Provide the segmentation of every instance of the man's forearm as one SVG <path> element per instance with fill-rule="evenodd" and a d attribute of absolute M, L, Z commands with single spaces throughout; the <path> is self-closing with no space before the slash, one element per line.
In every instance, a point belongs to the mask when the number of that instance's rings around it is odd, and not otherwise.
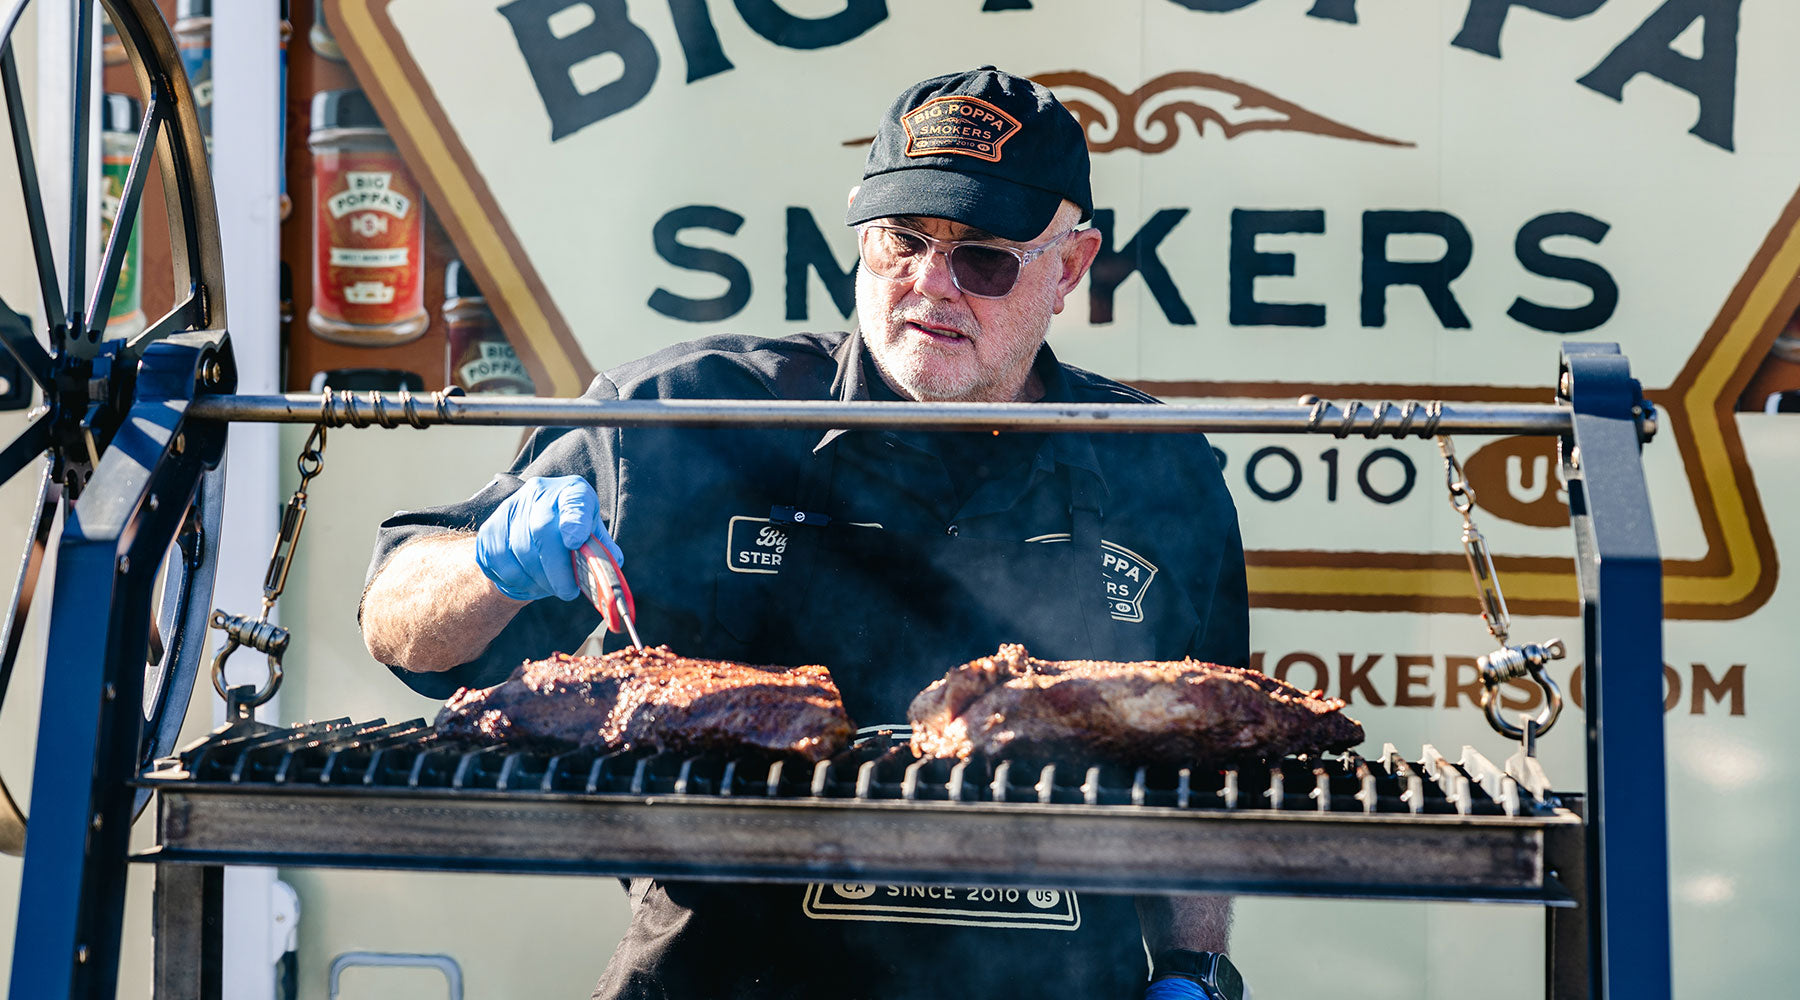
<path fill-rule="evenodd" d="M 420 537 L 403 545 L 391 555 L 364 593 L 360 620 L 367 649 L 378 661 L 414 671 L 443 671 L 477 657 L 527 603 L 509 599 L 492 586 L 475 562 L 475 534 L 445 533 Z"/>
<path fill-rule="evenodd" d="M 1139 896 L 1136 900 L 1143 935 L 1152 955 L 1166 949 L 1183 949 L 1195 951 L 1224 952 L 1228 951 L 1232 897 L 1223 895 L 1183 895 L 1179 896 Z"/>

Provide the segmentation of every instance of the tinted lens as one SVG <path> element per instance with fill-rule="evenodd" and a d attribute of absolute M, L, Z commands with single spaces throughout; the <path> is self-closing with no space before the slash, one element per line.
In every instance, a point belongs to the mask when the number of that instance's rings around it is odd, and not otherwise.
<path fill-rule="evenodd" d="M 967 294 L 986 297 L 1002 297 L 1010 292 L 1018 279 L 1021 265 L 1017 256 L 1003 249 L 977 244 L 966 244 L 952 247 L 949 262 L 957 287 Z M 934 251 L 931 243 L 921 235 L 904 230 L 870 225 L 862 231 L 861 247 L 864 264 L 877 275 L 894 280 L 912 280 L 925 259 Z"/>
<path fill-rule="evenodd" d="M 876 274 L 890 278 L 904 278 L 917 266 L 919 259 L 928 253 L 928 244 L 919 236 L 899 230 L 880 227 L 870 227 L 863 233 L 862 246 L 864 261 Z"/>
<path fill-rule="evenodd" d="M 955 247 L 950 257 L 951 266 L 958 285 L 966 293 L 980 296 L 997 297 L 1006 295 L 1013 288 L 1020 271 L 1020 261 L 1016 256 L 1001 249 L 970 244 Z"/>

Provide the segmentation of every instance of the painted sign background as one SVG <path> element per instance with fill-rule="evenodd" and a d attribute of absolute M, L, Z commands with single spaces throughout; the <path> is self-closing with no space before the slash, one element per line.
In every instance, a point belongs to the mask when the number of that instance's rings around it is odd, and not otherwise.
<path fill-rule="evenodd" d="M 1800 138 L 1791 127 L 1800 8 L 1773 0 L 1397 0 L 1146 0 L 1130 3 L 826 0 L 326 0 L 338 37 L 439 217 L 546 392 L 577 393 L 594 370 L 704 333 L 839 328 L 847 321 L 853 242 L 840 213 L 880 110 L 904 84 L 986 62 L 1047 80 L 1089 125 L 1105 257 L 1051 334 L 1063 359 L 1172 397 L 1548 400 L 1560 341 L 1616 340 L 1661 408 L 1662 434 L 1645 453 L 1667 569 L 1670 786 L 1678 995 L 1778 995 L 1800 970 L 1779 929 L 1799 917 L 1783 844 L 1800 812 L 1767 792 L 1795 779 L 1785 751 L 1791 634 L 1800 594 L 1780 576 L 1778 553 L 1800 544 L 1791 503 L 1800 444 L 1790 418 L 1732 414 L 1732 404 L 1800 298 Z M 1472 658 L 1487 652 L 1431 443 L 1218 437 L 1252 551 L 1253 641 L 1265 668 L 1348 699 L 1377 742 L 1506 753 L 1465 693 Z M 1234 945 L 1261 996 L 1533 996 L 1542 928 L 1537 911 L 1481 907 L 1245 900 Z M 1572 638 L 1570 544 L 1547 455 L 1517 442 L 1461 441 L 1522 639 Z M 341 503 L 380 513 L 464 494 L 507 458 L 497 437 L 486 464 L 448 438 L 404 456 L 418 473 Z M 355 614 L 340 577 L 360 570 L 360 550 L 314 571 L 299 599 L 334 622 Z M 1578 723 L 1566 720 L 1542 751 L 1559 786 L 1582 784 Z M 320 716 L 346 712 L 344 686 L 320 684 L 304 701 Z M 395 455 L 371 441 L 366 463 L 392 474 Z M 378 673 L 358 698 L 399 701 Z M 1318 964 L 1291 960 L 1301 933 Z"/>
<path fill-rule="evenodd" d="M 1560 340 L 1617 340 L 1662 408 L 1667 444 L 1652 455 L 1672 617 L 1737 618 L 1766 601 L 1778 568 L 1736 430 L 1723 417 L 1800 297 L 1800 144 L 1786 99 L 1800 83 L 1782 44 L 1800 11 L 1737 0 L 1544 4 L 1151 0 L 1138 4 L 572 3 L 556 0 L 344 0 L 331 8 L 354 66 L 543 385 L 571 394 L 597 369 L 691 336 L 727 329 L 778 332 L 842 326 L 849 312 L 853 240 L 838 214 L 880 110 L 905 83 L 987 61 L 1045 80 L 1085 122 L 1095 155 L 1096 222 L 1108 241 L 1092 278 L 1057 324 L 1053 344 L 1065 359 L 1165 395 L 1546 400 Z M 1431 505 L 1431 446 L 1336 449 L 1249 440 L 1227 457 L 1253 538 L 1252 589 L 1265 607 L 1447 609 L 1465 592 L 1460 556 L 1418 533 Z M 1497 536 L 1516 608 L 1566 612 L 1572 592 L 1545 450 L 1518 445 L 1486 462 L 1493 512 L 1514 518 Z"/>

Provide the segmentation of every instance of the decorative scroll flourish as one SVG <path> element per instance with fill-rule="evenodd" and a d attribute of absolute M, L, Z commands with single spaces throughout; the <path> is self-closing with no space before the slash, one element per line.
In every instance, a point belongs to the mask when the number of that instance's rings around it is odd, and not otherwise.
<path fill-rule="evenodd" d="M 1336 139 L 1410 148 L 1416 144 L 1363 131 L 1314 112 L 1251 85 L 1219 75 L 1197 71 L 1175 71 L 1152 79 L 1129 94 L 1098 76 L 1076 69 L 1035 75 L 1033 80 L 1053 90 L 1082 126 L 1093 154 L 1128 148 L 1155 155 L 1173 147 L 1181 136 L 1180 119 L 1187 119 L 1201 138 L 1207 137 L 1209 122 L 1225 140 L 1256 131 L 1302 132 Z M 844 146 L 867 146 L 872 136 L 845 141 Z"/>
<path fill-rule="evenodd" d="M 1084 71 L 1070 70 L 1036 75 L 1032 79 L 1052 90 L 1081 124 L 1094 154 L 1129 147 L 1148 154 L 1162 153 L 1173 147 L 1180 137 L 1179 120 L 1185 117 L 1203 139 L 1211 122 L 1225 139 L 1256 131 L 1304 132 L 1332 138 L 1410 148 L 1414 143 L 1365 132 L 1316 113 L 1251 85 L 1211 73 L 1195 71 L 1174 71 L 1148 81 L 1129 94 L 1105 80 Z"/>

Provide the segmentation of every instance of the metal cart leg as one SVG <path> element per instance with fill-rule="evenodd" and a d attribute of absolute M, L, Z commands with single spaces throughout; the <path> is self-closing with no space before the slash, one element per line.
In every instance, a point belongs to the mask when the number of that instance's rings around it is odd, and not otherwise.
<path fill-rule="evenodd" d="M 1573 409 L 1573 434 L 1562 442 L 1562 472 L 1568 491 L 1585 636 L 1585 682 L 1588 755 L 1587 896 L 1591 996 L 1613 1000 L 1667 1000 L 1671 995 L 1667 804 L 1662 679 L 1662 605 L 1661 564 L 1639 449 L 1655 416 L 1616 345 L 1568 344 L 1564 349 L 1562 389 Z"/>
<path fill-rule="evenodd" d="M 1556 827 L 1547 832 L 1546 865 L 1577 903 L 1574 907 L 1553 906 L 1546 908 L 1546 985 L 1546 1000 L 1586 1000 L 1589 996 L 1589 937 L 1590 901 L 1587 886 L 1586 844 L 1583 828 Z M 1562 804 L 1579 815 L 1585 815 L 1586 806 L 1581 795 L 1563 795 Z"/>
<path fill-rule="evenodd" d="M 212 865 L 158 864 L 156 870 L 154 909 L 154 996 L 159 1000 L 222 1000 L 222 950 L 223 866 Z"/>

